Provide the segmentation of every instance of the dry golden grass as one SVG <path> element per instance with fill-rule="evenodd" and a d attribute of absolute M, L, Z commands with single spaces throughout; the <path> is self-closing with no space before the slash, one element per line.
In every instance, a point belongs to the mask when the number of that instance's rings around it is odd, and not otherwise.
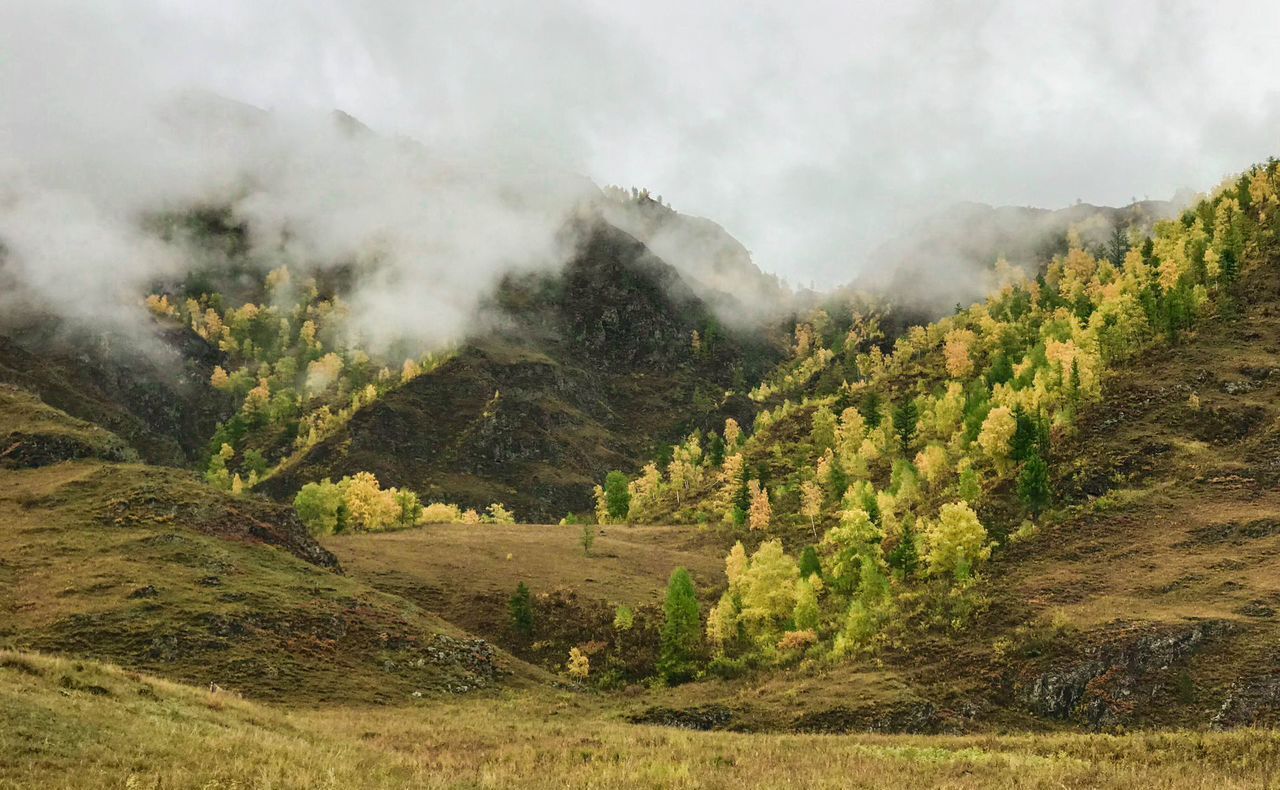
<path fill-rule="evenodd" d="M 566 586 L 586 597 L 635 606 L 660 603 L 672 569 L 686 566 L 703 592 L 724 583 L 723 558 L 733 541 L 725 534 L 695 527 L 635 526 L 599 526 L 590 556 L 583 556 L 580 526 L 534 525 L 457 525 L 429 525 L 397 532 L 330 536 L 323 543 L 340 558 L 348 573 L 378 587 L 405 595 L 464 627 L 477 628 L 477 600 L 497 601 L 499 618 L 505 614 L 505 600 L 522 580 L 537 594 Z"/>
<path fill-rule="evenodd" d="M 1004 788 L 1008 787 L 1255 788 L 1274 782 L 1280 765 L 1280 734 L 1269 732 L 954 737 L 754 735 L 694 732 L 628 725 L 601 713 L 590 696 L 517 691 L 495 698 L 433 701 L 407 707 L 343 708 L 290 712 L 97 664 L 15 652 L 0 652 L 0 787 L 85 788 L 210 788 L 517 787 L 736 788 L 747 787 Z"/>

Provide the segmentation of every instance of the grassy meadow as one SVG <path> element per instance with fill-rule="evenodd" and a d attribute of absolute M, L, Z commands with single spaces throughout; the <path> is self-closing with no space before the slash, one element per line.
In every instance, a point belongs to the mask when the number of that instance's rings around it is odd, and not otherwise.
<path fill-rule="evenodd" d="M 590 693 L 510 690 L 463 700 L 430 700 L 398 707 L 333 707 L 291 711 L 96 663 L 7 650 L 0 657 L 0 788 L 198 788 L 502 787 L 737 788 L 745 787 L 1166 788 L 1254 788 L 1271 786 L 1280 770 L 1280 734 L 1268 731 L 1102 735 L 1065 734 L 1028 736 L 752 735 L 629 725 L 605 713 Z"/>

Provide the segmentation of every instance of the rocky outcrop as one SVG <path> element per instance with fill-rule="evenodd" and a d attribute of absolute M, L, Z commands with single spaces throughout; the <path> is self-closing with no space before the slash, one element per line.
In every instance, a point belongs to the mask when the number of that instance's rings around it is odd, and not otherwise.
<path fill-rule="evenodd" d="M 1221 706 L 1209 723 L 1215 729 L 1229 729 L 1238 727 L 1275 726 L 1280 719 L 1280 674 L 1273 674 L 1234 683 Z"/>
<path fill-rule="evenodd" d="M 158 468 L 104 466 L 85 479 L 72 484 L 85 494 L 100 494 L 103 500 L 93 511 L 98 522 L 108 526 L 182 527 L 227 540 L 266 544 L 282 549 L 307 562 L 324 568 L 341 571 L 335 555 L 319 545 L 299 520 L 293 508 L 256 497 L 234 497 L 198 483 L 186 472 Z"/>
<path fill-rule="evenodd" d="M 940 719 L 937 708 L 931 703 L 923 700 L 885 709 L 874 708 L 866 709 L 832 708 L 803 715 L 793 723 L 792 729 L 798 732 L 817 733 L 839 733 L 862 732 L 926 734 L 939 732 L 940 728 Z"/>
<path fill-rule="evenodd" d="M 632 723 L 643 724 L 650 724 L 694 730 L 707 731 L 726 728 L 734 718 L 733 712 L 728 707 L 721 705 L 707 705 L 699 707 L 683 708 L 655 707 L 629 718 Z"/>
<path fill-rule="evenodd" d="M 1210 620 L 1172 629 L 1139 630 L 1138 634 L 1125 634 L 1090 649 L 1082 657 L 1033 676 L 1016 687 L 1015 695 L 1021 705 L 1036 715 L 1084 724 L 1095 730 L 1122 724 L 1133 714 L 1142 700 L 1151 698 L 1158 690 L 1158 674 L 1184 662 L 1211 639 L 1231 629 L 1230 622 Z"/>
<path fill-rule="evenodd" d="M 68 435 L 13 432 L 0 437 L 0 468 L 30 468 L 50 465 L 70 460 L 90 458 L 119 462 L 136 459 L 136 453 L 121 442 L 95 442 Z"/>

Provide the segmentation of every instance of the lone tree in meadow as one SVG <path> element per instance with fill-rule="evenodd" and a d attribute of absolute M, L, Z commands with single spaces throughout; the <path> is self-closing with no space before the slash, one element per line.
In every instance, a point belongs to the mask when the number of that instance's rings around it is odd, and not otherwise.
<path fill-rule="evenodd" d="M 679 683 L 692 679 L 696 672 L 698 657 L 700 653 L 702 629 L 696 592 L 690 574 L 683 568 L 677 568 L 672 573 L 667 590 L 665 605 L 665 622 L 661 632 L 661 643 L 659 659 L 656 666 L 658 673 L 669 683 Z"/>
<path fill-rule="evenodd" d="M 525 636 L 531 635 L 533 631 L 533 616 L 530 591 L 522 580 L 518 585 L 515 592 L 509 601 L 509 608 L 513 627 L 519 633 Z"/>

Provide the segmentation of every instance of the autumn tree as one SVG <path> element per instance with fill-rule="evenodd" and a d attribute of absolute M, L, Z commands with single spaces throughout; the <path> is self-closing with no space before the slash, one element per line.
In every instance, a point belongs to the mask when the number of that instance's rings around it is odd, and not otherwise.
<path fill-rule="evenodd" d="M 975 334 L 970 329 L 952 329 L 945 338 L 943 351 L 947 372 L 950 377 L 958 379 L 966 377 L 973 371 L 974 365 L 971 353 L 977 339 Z"/>
<path fill-rule="evenodd" d="M 576 646 L 570 648 L 569 657 L 566 663 L 566 671 L 570 676 L 580 680 L 584 680 L 589 676 L 590 670 L 590 663 L 588 655 L 578 647 Z"/>
<path fill-rule="evenodd" d="M 293 504 L 299 518 L 312 534 L 318 535 L 338 533 L 345 530 L 348 520 L 345 494 L 340 486 L 327 480 L 304 484 L 295 496 Z"/>
<path fill-rule="evenodd" d="M 772 517 L 772 507 L 767 489 L 763 488 L 758 480 L 752 479 L 748 484 L 748 489 L 750 493 L 750 502 L 748 516 L 748 528 L 754 531 L 768 531 Z"/>
<path fill-rule="evenodd" d="M 987 532 L 970 506 L 963 502 L 943 504 L 939 511 L 938 518 L 927 523 L 923 535 L 925 547 L 924 557 L 929 575 L 949 574 L 960 580 L 967 578 L 976 565 L 988 558 L 992 548 L 987 539 Z"/>
<path fill-rule="evenodd" d="M 992 409 L 986 416 L 977 439 L 977 444 L 990 459 L 1000 472 L 1007 471 L 1012 447 L 1012 440 L 1017 428 L 1016 418 L 1008 407 L 999 406 Z"/>
<path fill-rule="evenodd" d="M 346 504 L 352 525 L 357 529 L 376 530 L 384 528 L 397 520 L 400 510 L 397 504 L 394 491 L 383 490 L 375 476 L 368 472 L 360 472 L 348 478 L 344 478 L 339 485 L 344 490 Z"/>
<path fill-rule="evenodd" d="M 816 449 L 821 450 L 834 447 L 836 438 L 836 418 L 830 408 L 825 405 L 821 405 L 814 412 L 812 416 L 811 440 Z"/>
<path fill-rule="evenodd" d="M 497 524 L 514 524 L 516 521 L 516 515 L 501 503 L 494 502 L 489 505 L 482 519 L 484 523 Z"/>
<path fill-rule="evenodd" d="M 661 473 L 655 463 L 651 462 L 646 464 L 638 478 L 628 484 L 629 504 L 627 519 L 631 521 L 642 521 L 647 513 L 658 503 L 662 484 L 662 478 Z"/>
<path fill-rule="evenodd" d="M 793 615 L 796 602 L 796 584 L 799 574 L 796 564 L 783 550 L 781 541 L 774 540 L 763 542 L 752 556 L 740 579 L 741 618 L 748 635 L 760 646 L 771 645 Z"/>
<path fill-rule="evenodd" d="M 235 452 L 230 444 L 222 443 L 218 452 L 214 453 L 211 457 L 205 473 L 205 479 L 212 487 L 229 490 L 231 486 L 231 474 L 228 468 L 228 463 L 234 458 Z"/>
<path fill-rule="evenodd" d="M 594 512 L 597 523 L 602 524 L 606 524 L 611 522 L 611 517 L 609 513 L 605 489 L 598 484 L 593 486 L 592 490 L 594 503 Z"/>
<path fill-rule="evenodd" d="M 818 628 L 820 615 L 817 592 L 809 577 L 802 576 L 795 582 L 796 602 L 793 611 L 793 621 L 796 629 L 814 631 Z"/>
<path fill-rule="evenodd" d="M 739 622 L 740 613 L 737 600 L 731 591 L 726 590 L 707 615 L 706 632 L 707 639 L 719 654 L 723 654 L 731 649 L 738 643 L 741 636 Z"/>
<path fill-rule="evenodd" d="M 820 486 L 813 481 L 805 481 L 801 487 L 801 515 L 810 519 L 811 530 L 816 540 L 816 519 L 820 516 L 823 498 L 823 492 Z"/>
<path fill-rule="evenodd" d="M 731 417 L 726 419 L 723 434 L 726 451 L 731 453 L 737 449 L 741 436 L 741 429 L 738 422 Z"/>
<path fill-rule="evenodd" d="M 822 545 L 828 556 L 827 575 L 834 589 L 843 593 L 851 593 L 856 589 L 863 562 L 873 551 L 878 553 L 882 533 L 866 511 L 858 507 L 851 507 L 842 512 L 840 523 L 823 536 Z"/>

